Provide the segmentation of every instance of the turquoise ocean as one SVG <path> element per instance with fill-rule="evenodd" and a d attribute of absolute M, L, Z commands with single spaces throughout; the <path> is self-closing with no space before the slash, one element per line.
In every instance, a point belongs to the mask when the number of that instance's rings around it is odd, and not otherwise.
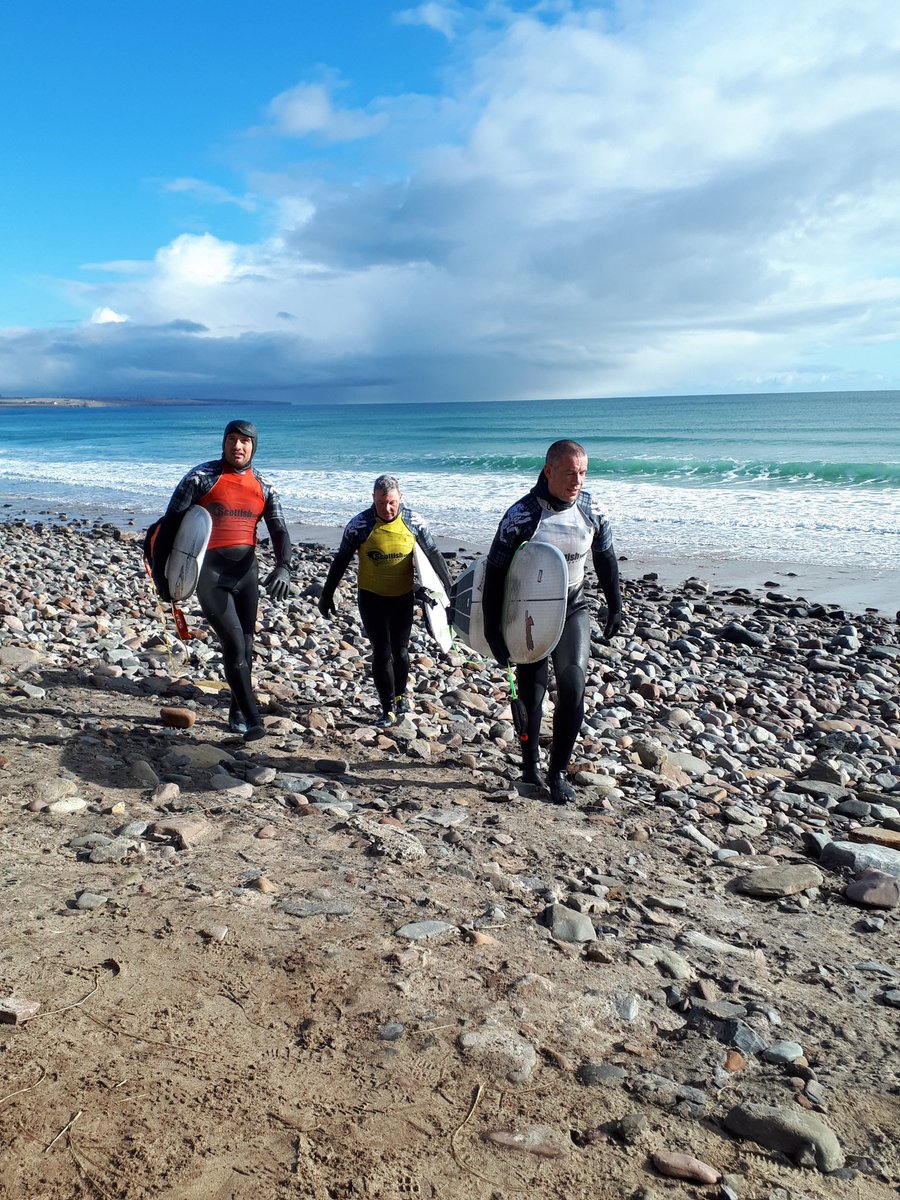
<path fill-rule="evenodd" d="M 289 521 L 316 526 L 340 526 L 369 502 L 373 477 L 384 470 L 399 476 L 407 500 L 425 516 L 435 533 L 476 547 L 489 541 L 502 511 L 533 484 L 550 441 L 569 436 L 583 442 L 590 456 L 588 486 L 611 515 L 617 551 L 630 557 L 709 558 L 838 565 L 875 571 L 900 567 L 900 392 L 864 392 L 436 404 L 323 406 L 267 403 L 138 403 L 98 407 L 0 404 L 0 515 L 44 512 L 133 518 L 139 528 L 160 514 L 175 484 L 188 467 L 219 454 L 223 425 L 233 417 L 247 417 L 260 427 L 256 467 L 278 487 Z"/>

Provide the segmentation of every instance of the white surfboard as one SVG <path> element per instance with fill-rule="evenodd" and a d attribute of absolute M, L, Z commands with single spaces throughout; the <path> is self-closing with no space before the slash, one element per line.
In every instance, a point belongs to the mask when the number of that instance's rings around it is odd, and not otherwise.
<path fill-rule="evenodd" d="M 443 583 L 423 550 L 415 543 L 413 550 L 414 569 L 417 587 L 424 591 L 423 609 L 426 626 L 443 652 L 449 652 L 452 646 L 452 636 L 447 618 L 447 608 L 450 602 Z"/>
<path fill-rule="evenodd" d="M 565 557 L 557 547 L 545 542 L 526 542 L 518 549 L 509 568 L 501 622 L 503 634 L 513 662 L 528 663 L 539 661 L 551 653 L 558 641 L 565 623 L 568 583 L 568 571 Z M 461 641 L 484 656 L 493 657 L 484 635 L 482 600 L 486 557 L 481 557 L 460 576 L 453 587 L 452 608 L 452 625 Z"/>
<path fill-rule="evenodd" d="M 530 663 L 542 660 L 554 649 L 562 633 L 567 611 L 568 571 L 565 557 L 558 547 L 546 542 L 530 541 L 518 547 L 507 575 L 503 632 L 513 663 Z"/>
<path fill-rule="evenodd" d="M 451 602 L 451 621 L 453 629 L 461 641 L 478 653 L 490 659 L 491 651 L 484 635 L 482 603 L 482 596 L 487 558 L 483 556 L 475 560 L 473 564 L 457 578 L 452 589 Z"/>
<path fill-rule="evenodd" d="M 203 506 L 195 505 L 188 509 L 181 520 L 166 567 L 166 576 L 170 592 L 174 601 L 179 603 L 189 598 L 196 589 L 203 561 L 212 530 L 212 520 L 208 511 Z"/>

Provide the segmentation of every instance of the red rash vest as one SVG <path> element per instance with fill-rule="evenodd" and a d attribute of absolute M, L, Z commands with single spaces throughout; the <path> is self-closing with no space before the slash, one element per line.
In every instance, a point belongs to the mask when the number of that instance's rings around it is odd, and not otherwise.
<path fill-rule="evenodd" d="M 265 508 L 265 498 L 259 481 L 252 470 L 237 472 L 226 468 L 209 491 L 196 502 L 208 510 L 214 523 L 208 549 L 256 544 L 256 528 Z"/>

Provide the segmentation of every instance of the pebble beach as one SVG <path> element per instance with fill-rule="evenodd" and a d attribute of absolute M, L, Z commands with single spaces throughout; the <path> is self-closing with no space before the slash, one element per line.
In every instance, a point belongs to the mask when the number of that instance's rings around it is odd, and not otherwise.
<path fill-rule="evenodd" d="M 624 635 L 592 646 L 586 719 L 571 772 L 579 804 L 557 809 L 517 783 L 517 754 L 503 674 L 460 647 L 443 657 L 418 624 L 412 637 L 412 713 L 388 733 L 371 727 L 377 709 L 349 575 L 333 623 L 314 607 L 331 556 L 326 538 L 299 543 L 290 600 L 261 604 L 254 674 L 268 736 L 248 749 L 229 734 L 217 649 L 189 604 L 190 642 L 179 641 L 141 569 L 141 531 L 104 520 L 29 517 L 0 525 L 0 866 L 7 920 L 0 991 L 0 1196 L 232 1197 L 652 1197 L 680 1194 L 741 1198 L 894 1197 L 900 1184 L 900 951 L 900 661 L 896 617 L 887 603 L 841 605 L 781 577 L 756 588 L 700 574 L 682 579 L 623 560 Z M 444 546 L 456 575 L 472 553 Z"/>

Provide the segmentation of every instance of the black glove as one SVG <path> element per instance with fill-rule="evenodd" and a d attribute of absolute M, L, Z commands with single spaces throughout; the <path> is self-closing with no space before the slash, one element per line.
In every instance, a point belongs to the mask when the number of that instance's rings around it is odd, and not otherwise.
<path fill-rule="evenodd" d="M 269 597 L 276 602 L 286 599 L 289 593 L 290 583 L 290 573 L 287 565 L 279 565 L 270 572 L 263 581 L 263 585 Z"/>
<path fill-rule="evenodd" d="M 323 593 L 319 601 L 318 606 L 320 612 L 322 616 L 327 618 L 336 615 L 336 608 L 333 593 Z"/>
<path fill-rule="evenodd" d="M 612 637 L 619 633 L 624 622 L 624 611 L 620 609 L 609 613 L 604 631 L 604 640 L 608 641 Z"/>

